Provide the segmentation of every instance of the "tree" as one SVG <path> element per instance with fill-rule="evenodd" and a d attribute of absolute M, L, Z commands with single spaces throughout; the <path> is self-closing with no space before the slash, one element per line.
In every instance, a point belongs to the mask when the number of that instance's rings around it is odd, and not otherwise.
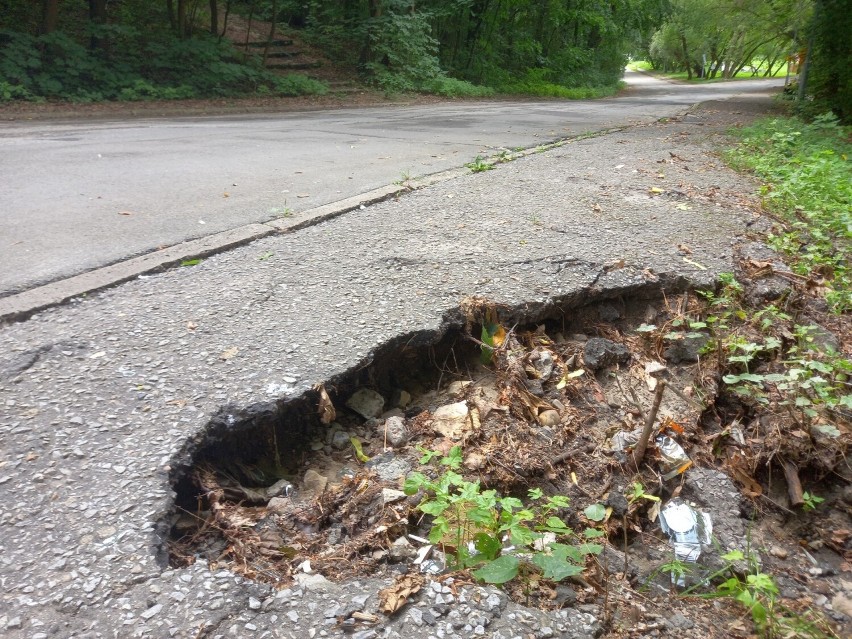
<path fill-rule="evenodd" d="M 57 29 L 59 16 L 59 0 L 42 0 L 42 7 L 41 34 L 46 35 L 52 33 Z"/>
<path fill-rule="evenodd" d="M 842 0 L 817 0 L 809 30 L 811 37 L 812 47 L 808 54 L 810 58 L 810 77 L 808 90 L 813 93 L 818 103 L 833 111 L 844 121 L 852 121 L 852 46 L 848 35 L 852 32 L 852 16 L 847 3 Z"/>

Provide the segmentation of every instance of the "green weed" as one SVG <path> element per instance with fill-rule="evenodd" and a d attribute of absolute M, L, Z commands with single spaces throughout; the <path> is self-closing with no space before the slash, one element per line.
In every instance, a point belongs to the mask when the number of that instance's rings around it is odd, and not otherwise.
<path fill-rule="evenodd" d="M 464 165 L 474 173 L 482 172 L 494 169 L 493 163 L 490 162 L 485 158 L 478 156 L 471 162 Z"/>
<path fill-rule="evenodd" d="M 793 271 L 827 288 L 825 299 L 836 313 L 852 310 L 852 196 L 852 169 L 848 160 L 852 147 L 850 143 L 850 128 L 841 126 L 833 114 L 824 114 L 809 124 L 796 118 L 781 118 L 764 121 L 736 132 L 741 142 L 727 154 L 728 161 L 736 167 L 751 170 L 764 181 L 761 193 L 765 205 L 781 219 L 770 237 L 770 246 L 790 256 Z"/>
<path fill-rule="evenodd" d="M 532 571 L 539 572 L 544 579 L 557 581 L 583 573 L 587 556 L 599 554 L 604 547 L 589 541 L 604 535 L 600 530 L 590 527 L 581 534 L 575 533 L 557 514 L 569 506 L 569 498 L 562 496 L 545 496 L 540 489 L 530 489 L 526 503 L 516 497 L 499 495 L 494 489 L 484 490 L 479 481 L 469 482 L 456 472 L 462 465 L 461 447 L 455 446 L 445 457 L 434 451 L 422 450 L 421 464 L 432 464 L 445 471 L 433 479 L 420 472 L 410 473 L 404 484 L 405 493 L 412 496 L 423 490 L 425 494 L 417 509 L 433 518 L 429 536 L 430 542 L 441 545 L 451 558 L 455 569 L 477 568 L 471 572 L 478 579 L 488 583 L 501 584 Z M 516 548 L 513 552 L 505 552 L 504 540 Z M 557 541 L 546 541 L 545 533 L 551 534 Z"/>

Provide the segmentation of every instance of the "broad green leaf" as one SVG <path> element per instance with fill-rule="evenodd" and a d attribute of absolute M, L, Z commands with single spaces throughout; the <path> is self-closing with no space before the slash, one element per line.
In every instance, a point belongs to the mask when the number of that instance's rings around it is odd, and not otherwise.
<path fill-rule="evenodd" d="M 570 531 L 570 529 L 559 517 L 551 516 L 546 521 L 546 526 L 553 531 L 563 530 Z"/>
<path fill-rule="evenodd" d="M 570 504 L 570 500 L 567 496 L 561 495 L 555 495 L 548 498 L 548 505 L 557 508 L 567 508 Z"/>
<path fill-rule="evenodd" d="M 484 567 L 472 573 L 476 578 L 487 583 L 498 584 L 506 583 L 517 576 L 519 567 L 519 559 L 511 555 L 503 555 L 485 565 Z"/>
<path fill-rule="evenodd" d="M 502 548 L 500 541 L 497 537 L 486 533 L 478 533 L 473 537 L 474 546 L 479 554 L 488 560 L 494 560 L 499 554 Z"/>
<path fill-rule="evenodd" d="M 597 503 L 598 504 L 593 504 L 587 507 L 584 511 L 585 516 L 592 521 L 602 521 L 606 514 L 606 509 L 603 504 Z"/>
<path fill-rule="evenodd" d="M 576 547 L 579 552 L 584 555 L 597 555 L 601 553 L 603 549 L 603 546 L 599 544 L 584 543 L 579 545 Z"/>
<path fill-rule="evenodd" d="M 834 438 L 840 437 L 841 433 L 834 425 L 826 424 L 813 425 L 813 429 L 827 436 Z"/>
<path fill-rule="evenodd" d="M 428 501 L 420 504 L 418 507 L 424 513 L 434 516 L 440 515 L 448 508 L 448 504 L 444 502 L 432 501 Z"/>
<path fill-rule="evenodd" d="M 577 575 L 583 573 L 583 567 L 578 565 L 572 564 L 564 560 L 552 555 L 536 554 L 532 561 L 542 569 L 544 578 L 558 582 L 568 577 Z"/>
<path fill-rule="evenodd" d="M 552 543 L 548 547 L 551 551 L 553 556 L 561 560 L 570 560 L 577 564 L 583 564 L 585 561 L 585 556 L 577 547 L 566 544 Z"/>
<path fill-rule="evenodd" d="M 602 531 L 597 529 L 591 528 L 587 528 L 584 532 L 585 538 L 589 539 L 598 538 L 603 536 L 606 534 Z"/>
<path fill-rule="evenodd" d="M 523 508 L 523 502 L 519 499 L 512 497 L 505 497 L 500 500 L 500 504 L 503 509 L 511 512 L 514 510 Z"/>
<path fill-rule="evenodd" d="M 734 550 L 720 556 L 722 559 L 728 562 L 734 562 L 744 560 L 745 556 L 743 552 L 739 550 Z"/>
<path fill-rule="evenodd" d="M 734 384 L 743 381 L 748 381 L 758 383 L 762 382 L 765 378 L 761 375 L 749 373 L 744 373 L 739 375 L 727 375 L 723 377 L 723 381 L 728 384 Z"/>
<path fill-rule="evenodd" d="M 463 460 L 461 446 L 453 446 L 450 450 L 447 456 L 443 457 L 440 463 L 454 469 L 458 469 L 461 465 Z"/>
<path fill-rule="evenodd" d="M 414 495 L 419 491 L 420 487 L 429 482 L 428 480 L 423 474 L 415 472 L 410 474 L 405 480 L 403 487 L 403 491 L 408 495 Z"/>

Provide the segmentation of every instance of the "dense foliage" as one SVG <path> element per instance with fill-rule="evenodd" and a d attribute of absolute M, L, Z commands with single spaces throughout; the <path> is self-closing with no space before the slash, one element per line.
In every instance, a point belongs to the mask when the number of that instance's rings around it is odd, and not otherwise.
<path fill-rule="evenodd" d="M 204 20 L 209 26 L 209 14 L 188 14 L 178 22 L 172 2 L 159 2 L 88 0 L 46 0 L 42 3 L 22 3 L 15 0 L 0 0 L 0 100 L 58 98 L 80 101 L 162 99 L 235 95 L 249 93 L 296 95 L 325 92 L 326 85 L 299 75 L 276 76 L 239 53 L 228 43 L 187 21 L 191 15 L 199 25 Z M 190 3 L 180 0 L 181 11 L 187 11 Z"/>
<path fill-rule="evenodd" d="M 290 95 L 323 91 L 323 86 L 302 76 L 279 77 L 223 40 L 223 24 L 237 12 L 249 20 L 266 20 L 298 33 L 333 58 L 356 67 L 369 80 L 388 92 L 421 91 L 451 96 L 492 94 L 496 91 L 563 97 L 595 97 L 617 88 L 628 55 L 649 58 L 657 68 L 710 77 L 731 77 L 744 68 L 771 74 L 796 54 L 811 50 L 809 95 L 847 119 L 852 109 L 851 69 L 848 37 L 852 18 L 844 0 L 123 0 L 0 0 L 0 99 L 51 97 L 80 100 L 165 98 L 226 95 L 258 92 Z"/>
<path fill-rule="evenodd" d="M 649 47 L 650 58 L 656 67 L 666 70 L 685 70 L 690 76 L 731 78 L 744 68 L 760 61 L 761 71 L 766 75 L 770 75 L 787 61 L 788 57 L 798 52 L 804 39 L 804 29 L 811 14 L 812 0 L 670 0 L 670 13 L 654 34 Z"/>
<path fill-rule="evenodd" d="M 816 99 L 815 111 L 830 107 L 844 122 L 852 122 L 852 41 L 849 36 L 852 32 L 852 11 L 847 0 L 817 0 L 809 34 L 812 51 L 812 60 L 808 90 Z"/>
<path fill-rule="evenodd" d="M 277 18 L 303 30 L 313 41 L 340 58 L 361 66 L 382 86 L 391 90 L 420 90 L 437 79 L 448 76 L 476 85 L 506 91 L 558 95 L 566 88 L 615 86 L 619 81 L 630 49 L 643 31 L 649 31 L 662 13 L 664 0 L 420 0 L 347 0 L 343 2 L 242 0 L 238 4 L 268 13 L 275 4 Z"/>

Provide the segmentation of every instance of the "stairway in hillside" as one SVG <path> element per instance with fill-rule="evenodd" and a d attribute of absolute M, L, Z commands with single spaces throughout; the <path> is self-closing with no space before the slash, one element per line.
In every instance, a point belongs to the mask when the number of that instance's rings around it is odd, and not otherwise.
<path fill-rule="evenodd" d="M 300 73 L 312 78 L 326 83 L 332 93 L 348 93 L 363 92 L 365 88 L 357 82 L 357 74 L 353 70 L 342 68 L 326 57 L 322 51 L 302 41 L 296 33 L 279 33 L 269 41 L 270 23 L 253 20 L 250 24 L 243 16 L 230 15 L 225 35 L 237 50 L 264 63 L 265 67 L 274 72 L 284 75 L 291 73 Z"/>

